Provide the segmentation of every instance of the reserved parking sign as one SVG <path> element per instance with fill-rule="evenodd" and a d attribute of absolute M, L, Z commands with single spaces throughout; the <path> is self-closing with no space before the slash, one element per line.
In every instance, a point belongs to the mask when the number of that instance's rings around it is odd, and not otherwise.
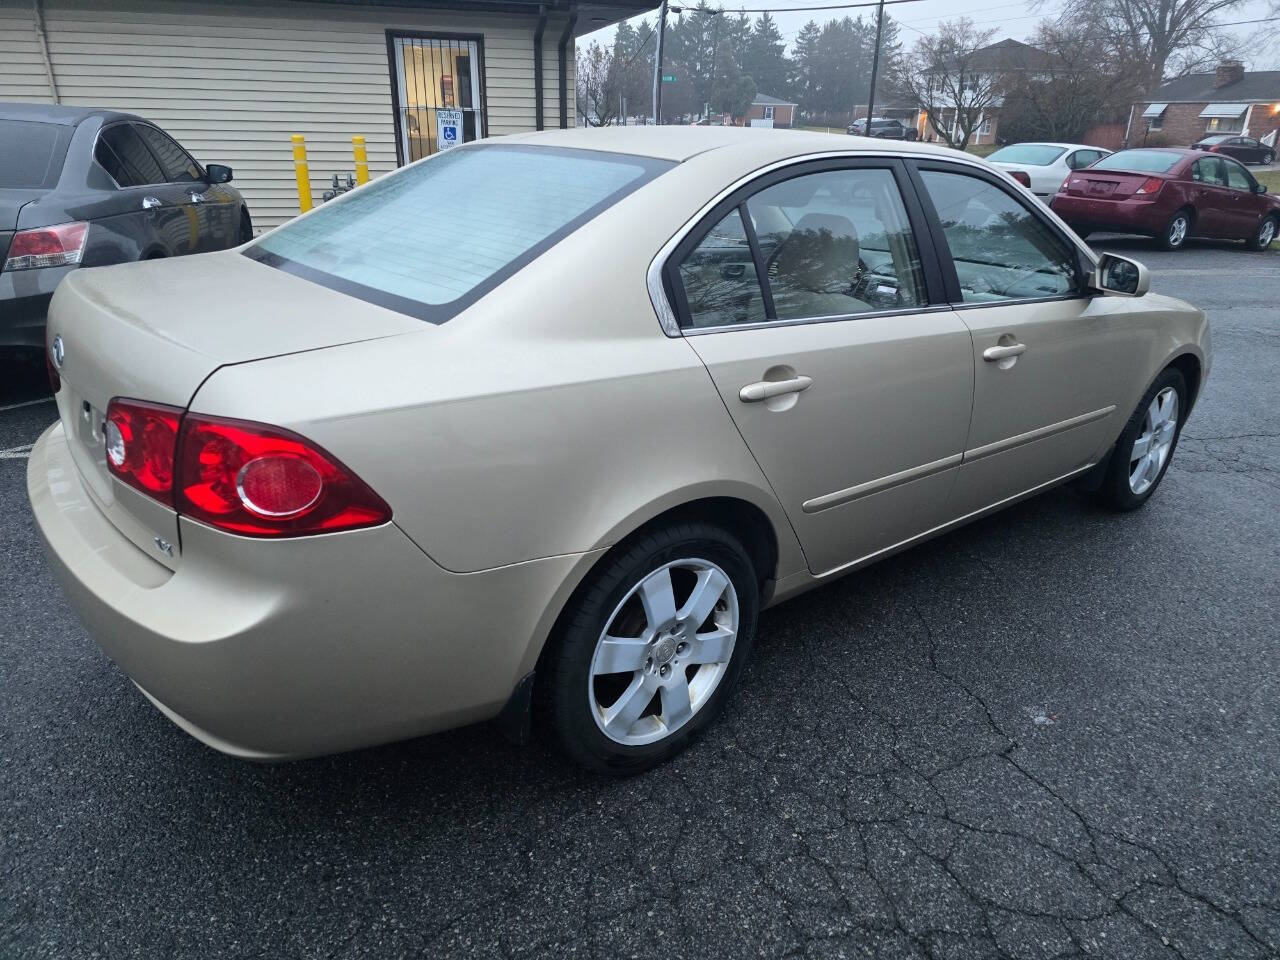
<path fill-rule="evenodd" d="M 459 109 L 438 109 L 436 113 L 438 150 L 443 150 L 451 148 L 462 142 L 463 111 Z"/>

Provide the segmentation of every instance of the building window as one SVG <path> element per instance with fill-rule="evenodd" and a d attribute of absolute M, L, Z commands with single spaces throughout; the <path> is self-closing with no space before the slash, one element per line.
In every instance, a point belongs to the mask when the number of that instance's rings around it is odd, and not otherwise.
<path fill-rule="evenodd" d="M 1162 129 L 1163 125 L 1163 113 L 1149 118 L 1149 130 L 1154 131 L 1158 131 Z"/>
<path fill-rule="evenodd" d="M 398 152 L 402 163 L 409 163 L 462 142 L 468 142 L 485 136 L 485 109 L 483 43 L 481 37 L 388 33 L 388 44 L 392 68 Z"/>
<path fill-rule="evenodd" d="M 774 106 L 764 106 L 763 111 L 763 115 L 764 119 L 774 119 Z"/>
<path fill-rule="evenodd" d="M 1240 133 L 1243 129 L 1243 115 L 1235 117 L 1215 117 L 1209 119 L 1206 128 L 1207 132 L 1220 133 Z M 1152 129 L 1155 129 L 1154 124 Z"/>

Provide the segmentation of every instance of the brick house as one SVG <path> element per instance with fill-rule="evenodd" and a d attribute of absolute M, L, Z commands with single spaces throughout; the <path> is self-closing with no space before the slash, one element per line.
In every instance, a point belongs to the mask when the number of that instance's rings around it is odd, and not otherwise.
<path fill-rule="evenodd" d="M 757 94 L 744 118 L 735 118 L 735 125 L 783 128 L 791 128 L 794 124 L 794 116 L 797 104 L 765 94 Z"/>
<path fill-rule="evenodd" d="M 1135 103 L 1130 108 L 1126 139 L 1130 146 L 1139 146 L 1144 143 L 1188 146 L 1210 133 L 1237 133 L 1275 144 L 1280 134 L 1280 71 L 1244 71 L 1240 61 L 1224 61 L 1211 73 L 1191 74 L 1165 83 L 1146 100 Z"/>

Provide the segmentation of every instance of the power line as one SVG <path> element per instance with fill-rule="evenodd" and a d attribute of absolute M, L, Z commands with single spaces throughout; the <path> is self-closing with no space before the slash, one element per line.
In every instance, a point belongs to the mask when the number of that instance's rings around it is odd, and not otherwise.
<path fill-rule="evenodd" d="M 880 5 L 878 0 L 870 0 L 870 2 L 845 3 L 816 6 L 791 7 L 751 8 L 728 9 L 722 8 L 723 12 L 732 13 L 778 13 L 818 11 L 857 8 L 875 7 Z M 885 5 L 921 2 L 923 0 L 884 0 Z"/>

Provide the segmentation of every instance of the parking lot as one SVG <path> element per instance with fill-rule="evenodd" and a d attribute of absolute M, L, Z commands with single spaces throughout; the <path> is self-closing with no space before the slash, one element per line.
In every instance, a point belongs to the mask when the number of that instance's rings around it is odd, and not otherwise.
<path fill-rule="evenodd" d="M 1092 238 L 1095 245 L 1143 260 L 1153 269 L 1153 288 L 1202 306 L 1214 322 L 1214 369 L 1162 487 L 1145 510 L 1117 517 L 1064 490 L 1053 491 L 765 613 L 752 662 L 722 721 L 673 763 L 630 781 L 604 781 L 569 767 L 541 746 L 517 750 L 488 725 L 336 757 L 267 767 L 216 755 L 165 720 L 91 641 L 48 574 L 25 496 L 26 450 L 53 417 L 42 366 L 5 361 L 0 383 L 0 958 L 117 958 L 490 956 L 687 957 L 1271 957 L 1280 954 L 1280 465 L 1280 250 L 1258 255 L 1207 242 L 1167 255 L 1141 241 Z"/>

